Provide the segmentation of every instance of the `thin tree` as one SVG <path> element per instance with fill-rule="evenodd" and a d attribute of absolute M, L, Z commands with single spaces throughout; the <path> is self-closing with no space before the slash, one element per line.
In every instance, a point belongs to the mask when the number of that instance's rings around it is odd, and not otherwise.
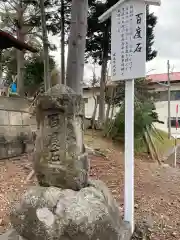
<path fill-rule="evenodd" d="M 44 58 L 44 77 L 45 91 L 47 91 L 50 87 L 50 80 L 49 63 L 49 52 L 48 50 L 49 46 L 47 32 L 46 24 L 45 9 L 44 4 L 44 0 L 40 0 L 41 19 L 42 30 L 43 42 Z"/>
<path fill-rule="evenodd" d="M 108 21 L 104 27 L 103 39 L 102 52 L 102 62 L 101 73 L 100 90 L 99 108 L 99 122 L 102 129 L 102 127 L 105 121 L 105 97 L 106 79 L 106 75 L 108 62 L 108 58 L 109 44 L 108 40 L 107 40 L 109 36 L 109 30 L 110 26 Z"/>
<path fill-rule="evenodd" d="M 96 115 L 97 111 L 98 103 L 97 95 L 95 93 L 95 88 L 96 86 L 99 82 L 99 80 L 96 75 L 95 69 L 95 65 L 94 63 L 93 75 L 92 84 L 92 88 L 94 103 L 94 108 L 92 116 L 92 122 L 91 126 L 92 128 L 92 135 L 94 138 L 95 123 L 96 119 Z"/>
<path fill-rule="evenodd" d="M 83 81 L 84 69 L 84 60 L 85 48 L 86 40 L 87 24 L 88 4 L 88 0 L 72 0 L 71 22 L 70 33 L 68 48 L 67 72 L 66 77 L 66 82 L 67 86 L 71 87 L 76 93 L 81 94 L 82 94 L 82 87 L 81 85 Z"/>
<path fill-rule="evenodd" d="M 61 82 L 62 84 L 66 84 L 65 79 L 65 9 L 64 0 L 61 0 Z"/>
<path fill-rule="evenodd" d="M 17 90 L 20 96 L 24 94 L 24 84 L 23 80 L 24 70 L 24 52 L 22 51 L 17 50 Z M 21 0 L 17 3 L 16 7 L 17 11 L 17 25 L 16 29 L 17 33 L 17 37 L 19 40 L 24 42 L 25 38 L 25 34 L 23 32 L 23 28 L 24 18 L 23 13 L 24 15 L 24 8 L 22 0 Z"/>

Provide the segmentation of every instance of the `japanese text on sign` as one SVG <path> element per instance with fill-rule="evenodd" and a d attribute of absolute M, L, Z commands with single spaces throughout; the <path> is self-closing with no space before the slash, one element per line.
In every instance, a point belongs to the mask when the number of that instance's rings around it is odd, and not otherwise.
<path fill-rule="evenodd" d="M 117 9 L 112 14 L 112 21 L 111 52 L 111 56 L 112 62 L 111 60 L 112 70 L 112 80 L 123 80 L 127 79 L 145 77 L 146 48 L 145 19 L 145 3 L 138 1 L 130 1 L 123 4 Z"/>

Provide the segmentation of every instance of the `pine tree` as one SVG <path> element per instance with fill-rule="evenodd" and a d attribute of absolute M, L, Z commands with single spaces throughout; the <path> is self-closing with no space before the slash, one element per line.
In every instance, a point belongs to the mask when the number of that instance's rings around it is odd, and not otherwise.
<path fill-rule="evenodd" d="M 149 61 L 153 59 L 157 56 L 157 50 L 156 52 L 153 48 L 154 40 L 154 26 L 155 28 L 157 21 L 157 17 L 153 14 L 155 13 L 150 13 L 149 10 L 149 6 L 147 6 L 146 11 L 147 18 L 146 21 L 147 21 L 146 24 L 147 28 L 146 29 L 147 38 L 146 39 L 146 51 L 147 55 L 146 57 L 146 61 Z"/>

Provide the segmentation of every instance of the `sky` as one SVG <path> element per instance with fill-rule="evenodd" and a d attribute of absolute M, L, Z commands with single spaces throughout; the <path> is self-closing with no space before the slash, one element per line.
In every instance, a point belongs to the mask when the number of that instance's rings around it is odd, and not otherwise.
<path fill-rule="evenodd" d="M 174 71 L 180 71 L 180 32 L 179 28 L 180 18 L 180 0 L 162 0 L 161 6 L 159 7 L 151 7 L 151 11 L 155 13 L 158 18 L 158 20 L 157 24 L 155 28 L 155 40 L 154 47 L 158 52 L 158 56 L 153 60 L 149 63 L 147 65 L 147 71 L 148 69 L 152 73 L 158 73 L 167 72 L 167 60 L 170 60 L 171 70 Z M 151 71 L 151 69 L 156 69 L 154 70 Z"/>
<path fill-rule="evenodd" d="M 158 21 L 154 33 L 155 33 L 154 46 L 153 44 L 154 49 L 158 51 L 157 57 L 147 64 L 146 71 L 149 74 L 159 73 L 163 73 L 167 72 L 167 60 L 170 60 L 171 71 L 180 71 L 180 30 L 179 26 L 180 22 L 180 0 L 163 0 L 160 7 L 151 6 L 150 11 L 154 12 L 157 17 L 158 17 Z M 54 37 L 50 37 L 57 46 L 59 50 L 52 54 L 54 55 L 59 66 L 60 64 L 60 38 Z M 85 64 L 84 79 L 86 80 L 92 77 L 93 66 L 90 64 Z M 98 66 L 96 69 L 96 74 L 100 76 L 100 69 Z M 66 49 L 66 57 L 67 55 L 67 47 Z"/>

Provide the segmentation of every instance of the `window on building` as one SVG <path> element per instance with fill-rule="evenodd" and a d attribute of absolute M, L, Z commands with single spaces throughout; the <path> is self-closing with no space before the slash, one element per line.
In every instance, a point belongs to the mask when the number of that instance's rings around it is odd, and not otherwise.
<path fill-rule="evenodd" d="M 97 95 L 97 104 L 101 103 L 100 102 L 100 97 L 101 96 Z"/>
<path fill-rule="evenodd" d="M 84 98 L 84 103 L 88 103 L 88 98 Z"/>
<path fill-rule="evenodd" d="M 158 91 L 160 92 L 156 92 L 154 95 L 154 97 L 155 101 L 167 101 L 168 99 L 168 92 L 166 91 Z"/>
<path fill-rule="evenodd" d="M 171 117 L 171 126 L 172 128 L 176 128 L 176 117 Z M 180 118 L 178 118 L 178 121 L 180 127 Z M 167 125 L 170 125 L 168 123 L 170 122 L 168 122 Z"/>
<path fill-rule="evenodd" d="M 180 100 L 180 90 L 175 90 L 177 91 L 171 91 L 171 99 L 172 101 L 179 100 Z"/>

